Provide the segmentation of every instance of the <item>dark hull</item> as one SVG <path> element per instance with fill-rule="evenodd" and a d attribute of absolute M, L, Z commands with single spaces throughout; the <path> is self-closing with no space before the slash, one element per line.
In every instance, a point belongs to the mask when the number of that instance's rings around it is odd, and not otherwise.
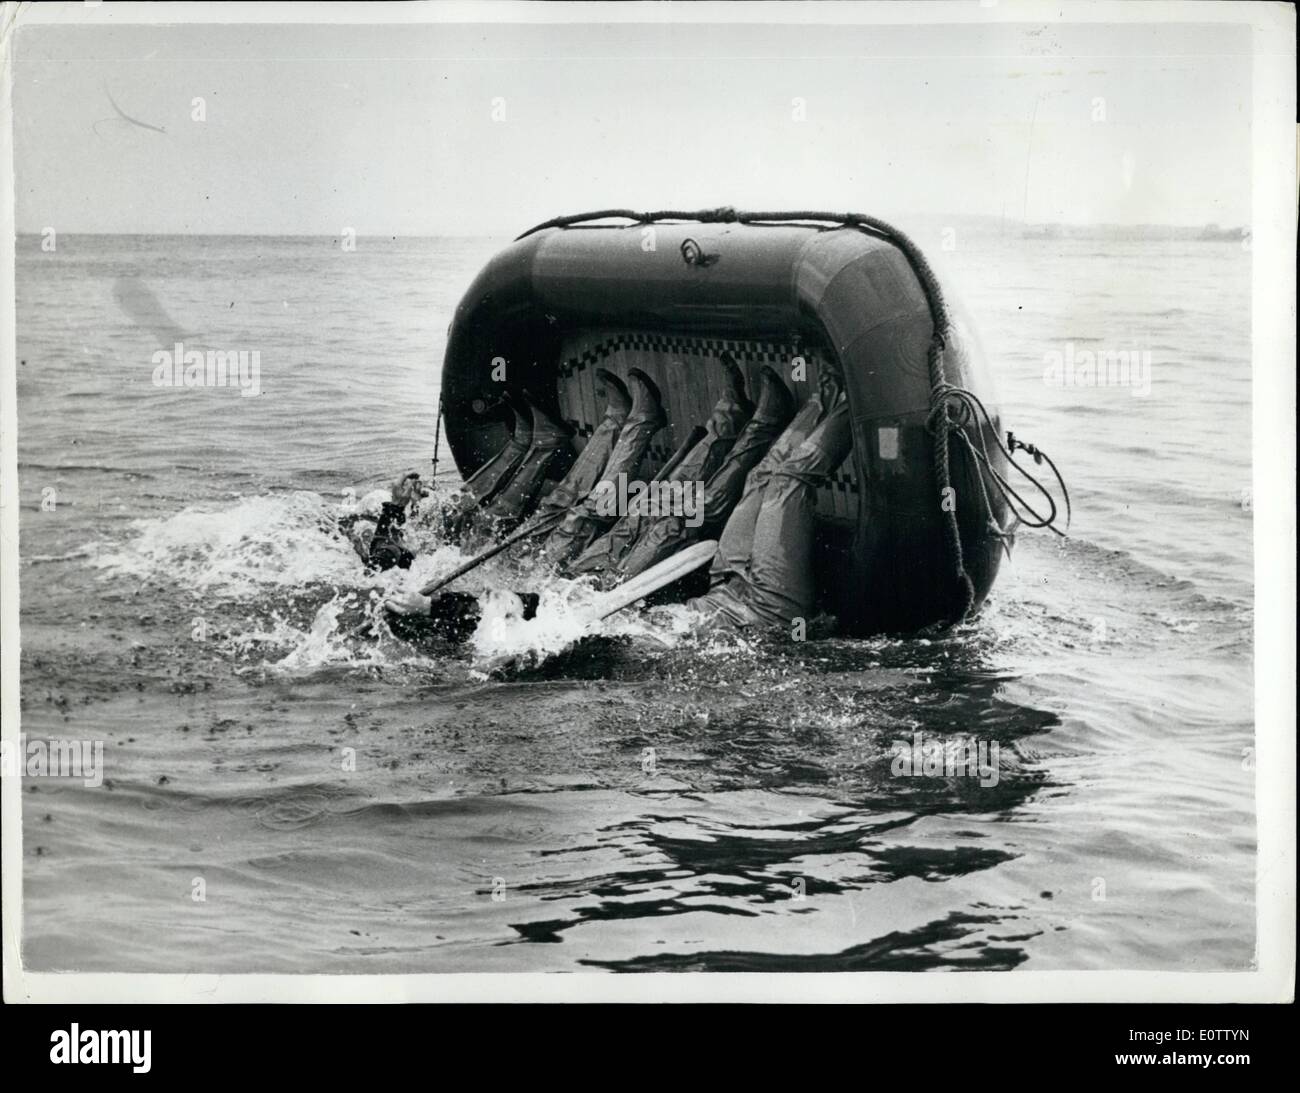
<path fill-rule="evenodd" d="M 926 353 L 934 333 L 932 306 L 912 265 L 895 243 L 859 228 L 792 225 L 660 223 L 653 225 L 654 250 L 645 250 L 646 225 L 550 228 L 517 241 L 493 259 L 466 292 L 452 324 L 443 371 L 443 401 L 448 439 L 461 473 L 468 475 L 501 448 L 508 434 L 498 417 L 475 411 L 499 398 L 502 361 L 507 383 L 575 425 L 579 445 L 598 407 L 591 376 L 597 365 L 620 373 L 633 366 L 646 369 L 665 391 L 671 422 L 651 452 L 660 461 L 705 416 L 721 388 L 721 374 L 712 362 L 726 348 L 755 382 L 761 365 L 772 364 L 801 398 L 813 391 L 818 368 L 832 367 L 841 373 L 853 416 L 854 454 L 828 488 L 819 493 L 818 575 L 823 604 L 850 634 L 911 631 L 953 619 L 961 600 L 930 433 L 931 377 Z M 964 446 L 953 441 L 948 464 L 965 567 L 979 604 L 996 576 L 1002 546 L 989 521 L 1004 525 L 1006 512 L 997 494 L 986 504 L 980 476 Z M 970 390 L 989 407 L 993 430 L 1001 430 L 989 376 L 969 324 L 953 314 L 944 359 L 947 383 Z M 993 466 L 1004 471 L 995 435 L 985 426 Z M 804 357 L 807 378 L 792 380 L 792 358 Z M 686 261 L 681 246 L 692 240 L 702 260 Z M 978 444 L 976 423 L 964 430 Z"/>

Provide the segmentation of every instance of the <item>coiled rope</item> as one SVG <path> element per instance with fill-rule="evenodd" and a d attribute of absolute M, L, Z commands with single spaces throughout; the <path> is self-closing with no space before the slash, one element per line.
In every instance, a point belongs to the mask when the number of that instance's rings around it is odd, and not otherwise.
<path fill-rule="evenodd" d="M 996 439 L 997 432 L 987 411 L 975 394 L 947 382 L 944 359 L 951 319 L 940 283 L 920 248 L 904 233 L 883 220 L 864 214 L 817 211 L 775 212 L 748 212 L 725 206 L 710 210 L 641 212 L 625 209 L 610 209 L 553 218 L 517 236 L 518 241 L 540 231 L 607 219 L 624 219 L 644 224 L 662 221 L 689 221 L 703 223 L 824 223 L 870 231 L 892 243 L 902 252 L 922 287 L 934 326 L 927 353 L 931 400 L 927 428 L 933 438 L 932 462 L 941 499 L 951 497 L 950 433 L 963 443 L 977 468 L 985 469 L 1018 523 L 1031 527 L 1046 527 L 1063 537 L 1063 533 L 1054 526 L 1058 511 L 1052 494 L 1014 459 L 1014 451 L 1023 450 L 1038 463 L 1047 462 L 1063 492 L 1069 521 L 1070 507 L 1068 491 L 1054 463 L 1039 448 L 1019 441 L 1008 431 L 1006 445 L 994 439 L 1009 464 L 1021 473 L 1046 497 L 1051 510 L 1044 518 L 1019 495 L 989 461 L 986 439 L 976 414 L 981 415 Z M 952 566 L 952 574 L 960 591 L 959 607 L 949 624 L 961 623 L 973 610 L 976 594 L 973 580 L 966 568 L 955 506 L 942 503 L 944 534 Z M 1011 533 L 996 521 L 984 475 L 977 473 L 987 526 L 1009 552 Z M 978 449 L 965 432 L 964 425 L 973 420 L 979 443 Z M 1026 520 L 1021 509 L 1033 518 Z"/>

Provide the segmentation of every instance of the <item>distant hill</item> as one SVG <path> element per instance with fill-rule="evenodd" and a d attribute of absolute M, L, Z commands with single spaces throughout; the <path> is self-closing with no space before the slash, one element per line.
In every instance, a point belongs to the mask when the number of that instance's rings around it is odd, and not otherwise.
<path fill-rule="evenodd" d="M 941 237 L 945 231 L 954 231 L 959 238 L 970 239 L 1004 238 L 1009 240 L 1022 239 L 1067 239 L 1109 241 L 1160 241 L 1175 240 L 1235 242 L 1248 238 L 1249 227 L 1222 227 L 1217 224 L 1195 225 L 1145 224 L 1073 224 L 1042 222 L 1024 222 L 1017 219 L 982 215 L 913 214 L 887 218 L 920 241 Z"/>

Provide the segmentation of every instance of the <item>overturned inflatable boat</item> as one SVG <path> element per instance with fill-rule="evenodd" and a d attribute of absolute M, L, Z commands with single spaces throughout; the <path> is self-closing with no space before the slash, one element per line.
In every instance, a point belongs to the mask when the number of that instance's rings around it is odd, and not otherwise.
<path fill-rule="evenodd" d="M 646 448 L 640 476 L 649 481 L 684 447 L 725 391 L 729 369 L 738 364 L 751 392 L 757 392 L 762 369 L 773 369 L 800 403 L 814 396 L 827 371 L 847 395 L 853 452 L 818 492 L 814 562 L 818 603 L 849 635 L 909 631 L 961 620 L 977 609 L 993 583 L 1014 519 L 1050 527 L 1057 511 L 1028 520 L 1009 508 L 1006 475 L 1015 439 L 1004 449 L 990 379 L 971 326 L 955 311 L 922 254 L 906 236 L 873 217 L 816 213 L 743 213 L 723 209 L 697 213 L 610 210 L 551 221 L 526 233 L 493 259 L 470 286 L 451 324 L 442 378 L 442 415 L 457 468 L 468 479 L 501 458 L 513 441 L 506 406 L 526 400 L 569 428 L 574 458 L 601 426 L 605 402 L 599 375 L 648 376 L 659 389 L 667 419 Z"/>

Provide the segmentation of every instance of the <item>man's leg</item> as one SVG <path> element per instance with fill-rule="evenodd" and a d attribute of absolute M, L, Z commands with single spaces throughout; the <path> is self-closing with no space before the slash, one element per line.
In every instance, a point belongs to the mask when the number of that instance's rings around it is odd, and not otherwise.
<path fill-rule="evenodd" d="M 744 574 L 752 554 L 755 527 L 762 504 L 762 495 L 773 471 L 795 452 L 838 398 L 841 392 L 840 379 L 827 367 L 822 367 L 818 375 L 818 391 L 802 408 L 762 459 L 746 477 L 744 492 L 729 517 L 720 537 L 718 551 L 710 568 L 710 583 L 717 584 L 732 574 Z"/>
<path fill-rule="evenodd" d="M 743 494 L 748 475 L 764 457 L 790 424 L 795 415 L 795 403 L 783 380 L 770 366 L 763 366 L 760 375 L 760 394 L 757 408 L 721 465 L 707 480 L 704 503 L 704 522 L 701 534 L 707 539 L 716 530 L 720 531 Z"/>
<path fill-rule="evenodd" d="M 721 362 L 727 373 L 727 390 L 715 405 L 701 437 L 665 477 L 656 481 L 678 482 L 690 485 L 697 482 L 707 482 L 724 460 L 755 410 L 745 391 L 743 373 L 729 354 L 723 353 Z M 676 518 L 666 514 L 662 516 L 643 512 L 630 512 L 622 515 L 610 529 L 582 552 L 569 568 L 572 574 L 595 573 L 603 576 L 608 586 L 622 579 L 620 567 L 634 545 L 659 520 Z"/>
<path fill-rule="evenodd" d="M 691 606 L 735 625 L 782 626 L 799 617 L 809 617 L 815 609 L 815 586 L 813 561 L 817 490 L 852 449 L 852 431 L 847 401 L 838 403 L 790 456 L 773 469 L 761 496 L 753 526 L 751 555 L 741 569 L 730 568 L 706 595 L 688 602 Z"/>
<path fill-rule="evenodd" d="M 606 583 L 611 586 L 644 571 L 691 542 L 712 537 L 722 527 L 739 500 L 747 475 L 763 457 L 790 422 L 794 412 L 792 399 L 782 380 L 771 368 L 764 366 L 761 376 L 761 390 L 758 406 L 715 472 L 706 479 L 700 525 L 689 527 L 684 516 L 675 514 L 661 515 L 642 530 L 614 572 L 607 574 Z"/>
<path fill-rule="evenodd" d="M 576 575 L 591 573 L 610 574 L 638 536 L 649 517 L 643 515 L 638 511 L 629 511 L 619 518 L 612 527 L 583 550 L 569 566 L 569 573 Z M 675 470 L 698 443 L 705 431 L 697 426 L 665 464 L 668 473 L 656 475 L 655 481 L 671 481 Z"/>
<path fill-rule="evenodd" d="M 532 433 L 531 415 L 517 403 L 513 396 L 507 396 L 506 403 L 514 417 L 510 438 L 506 445 L 463 483 L 460 496 L 453 505 L 448 517 L 449 529 L 458 533 L 478 507 L 491 501 L 509 480 L 523 461 L 531 445 Z"/>
<path fill-rule="evenodd" d="M 525 398 L 531 417 L 532 426 L 530 446 L 522 462 L 508 482 L 482 511 L 483 522 L 493 535 L 512 530 L 532 509 L 542 488 L 545 475 L 556 459 L 572 451 L 567 431 L 540 408 Z"/>
<path fill-rule="evenodd" d="M 561 482 L 542 499 L 535 514 L 537 519 L 542 519 L 569 508 L 588 494 L 600 479 L 631 409 L 631 398 L 626 387 L 618 376 L 604 369 L 598 368 L 596 374 L 603 384 L 607 404 L 604 416 Z"/>
<path fill-rule="evenodd" d="M 821 402 L 814 397 L 803 406 L 765 455 L 746 477 L 744 490 L 739 501 L 732 510 L 720 536 L 718 550 L 710 569 L 710 584 L 717 584 L 730 576 L 744 573 L 752 553 L 755 528 L 761 509 L 763 494 L 772 474 L 808 437 L 822 413 Z"/>
<path fill-rule="evenodd" d="M 635 473 L 653 437 L 667 422 L 658 389 L 649 376 L 639 369 L 634 368 L 628 372 L 633 391 L 633 405 L 595 490 L 616 490 L 619 474 L 626 475 L 630 479 Z M 603 514 L 594 499 L 590 498 L 570 511 L 559 526 L 545 541 L 543 553 L 556 566 L 564 566 L 614 523 L 616 516 Z"/>

